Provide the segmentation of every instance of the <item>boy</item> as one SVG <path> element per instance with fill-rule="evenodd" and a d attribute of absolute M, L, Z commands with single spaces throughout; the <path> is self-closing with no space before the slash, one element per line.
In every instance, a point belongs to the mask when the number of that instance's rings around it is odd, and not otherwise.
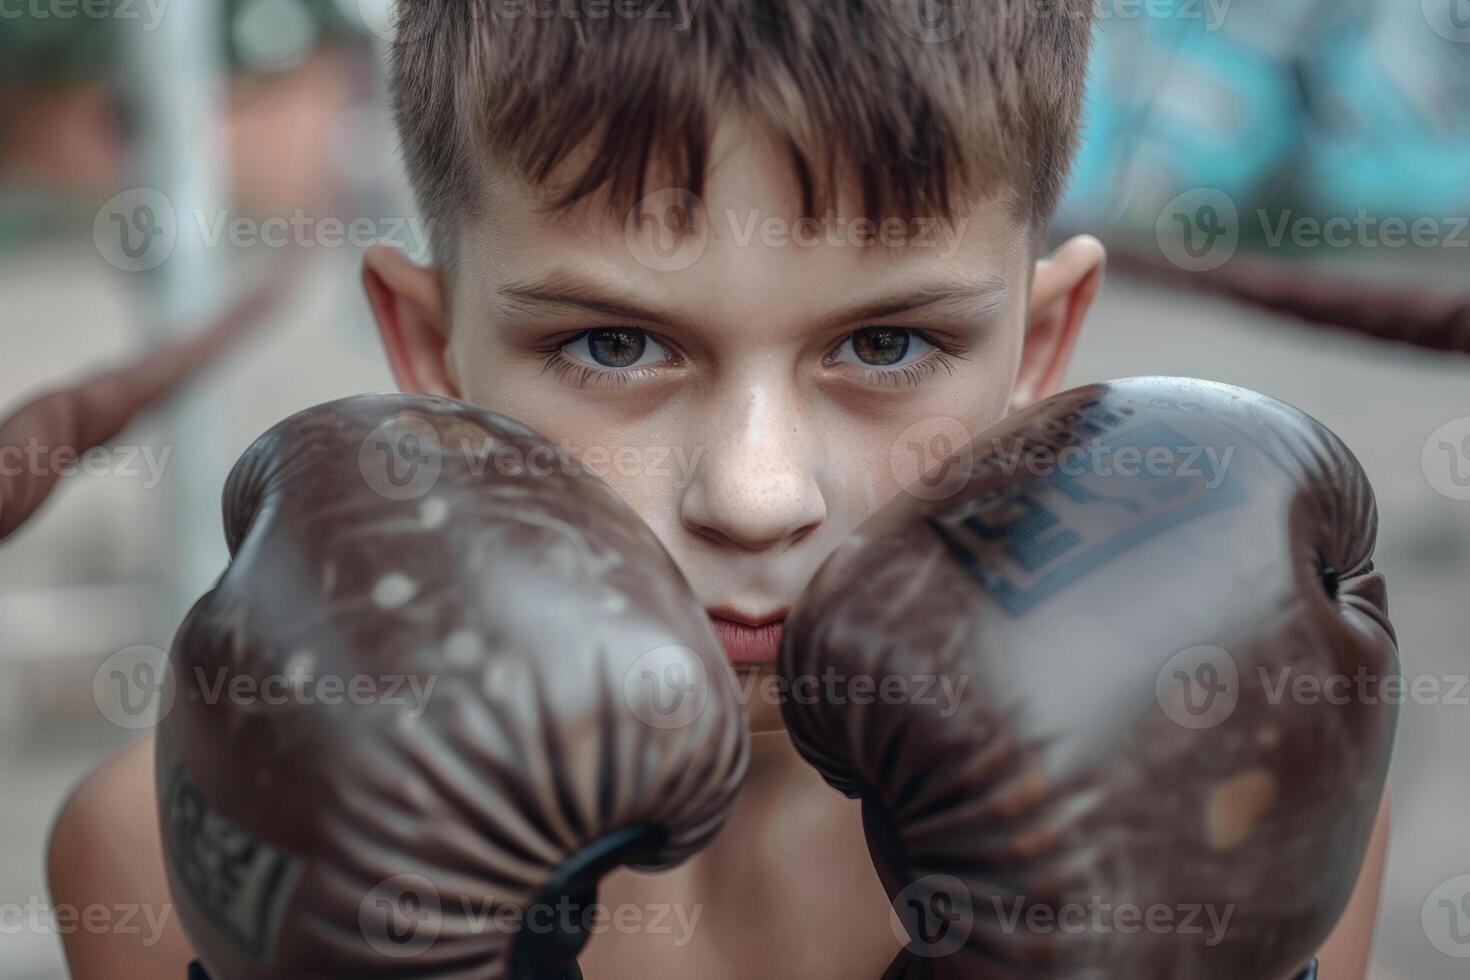
<path fill-rule="evenodd" d="M 511 415 L 583 456 L 652 526 L 694 586 L 741 676 L 755 733 L 751 770 L 737 811 L 713 846 L 668 875 L 613 874 L 599 898 L 609 906 L 673 903 L 702 909 L 691 935 L 603 933 L 581 958 L 589 977 L 877 977 L 897 950 L 887 901 L 870 864 L 856 806 L 835 794 L 793 753 L 768 686 L 784 614 L 829 551 L 911 475 L 1008 413 L 1056 391 L 1102 274 L 1103 248 L 1079 237 L 1038 260 L 1077 138 L 1090 26 L 1088 1 L 935 3 L 925 0 L 716 0 L 701 4 L 420 0 L 402 5 L 394 51 L 394 92 L 411 179 L 434 229 L 436 265 L 425 268 L 384 247 L 366 255 L 364 281 L 396 379 L 403 389 L 463 398 Z M 52 840 L 51 875 L 57 901 L 166 903 L 152 796 L 151 745 L 145 742 L 104 766 L 65 807 Z M 181 977 L 191 954 L 177 928 L 155 949 L 125 937 L 72 934 L 67 951 L 78 978 Z M 1363 976 L 1381 868 L 1382 828 L 1352 907 L 1323 957 L 1324 978 Z"/>

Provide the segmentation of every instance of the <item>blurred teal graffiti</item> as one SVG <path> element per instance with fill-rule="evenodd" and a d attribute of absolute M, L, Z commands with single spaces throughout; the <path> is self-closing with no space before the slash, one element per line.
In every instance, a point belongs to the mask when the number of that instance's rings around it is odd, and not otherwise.
<path fill-rule="evenodd" d="M 1151 227 L 1163 202 L 1196 188 L 1218 189 L 1242 207 L 1278 205 L 1323 215 L 1368 213 L 1404 217 L 1464 214 L 1470 206 L 1470 0 L 1213 0 L 1100 0 L 1084 140 L 1062 216 L 1066 224 L 1139 229 Z"/>

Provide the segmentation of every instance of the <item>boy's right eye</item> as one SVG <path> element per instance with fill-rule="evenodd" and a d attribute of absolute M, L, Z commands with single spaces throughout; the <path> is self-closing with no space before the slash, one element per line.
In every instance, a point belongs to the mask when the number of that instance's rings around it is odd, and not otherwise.
<path fill-rule="evenodd" d="M 641 329 L 625 327 L 595 328 L 566 343 L 561 349 L 568 358 L 588 367 L 615 369 L 641 368 L 669 362 L 671 358 L 668 351 Z"/>

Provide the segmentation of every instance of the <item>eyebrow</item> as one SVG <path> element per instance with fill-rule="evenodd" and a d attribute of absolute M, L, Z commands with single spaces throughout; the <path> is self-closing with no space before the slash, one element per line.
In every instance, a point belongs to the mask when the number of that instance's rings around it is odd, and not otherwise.
<path fill-rule="evenodd" d="M 499 293 L 508 312 L 536 313 L 548 308 L 571 308 L 627 320 L 638 320 L 666 326 L 675 322 L 675 317 L 641 305 L 631 298 L 620 294 L 617 289 L 587 276 L 562 270 L 557 270 L 542 276 L 507 285 L 500 289 Z"/>
<path fill-rule="evenodd" d="M 616 288 L 579 273 L 557 270 L 547 274 L 504 286 L 498 291 L 507 312 L 533 314 L 549 308 L 570 308 L 626 320 L 634 320 L 668 326 L 681 318 L 642 305 Z M 821 316 L 820 325 L 828 328 L 851 322 L 876 320 L 935 307 L 962 307 L 985 318 L 997 315 L 1005 306 L 1008 290 L 1007 281 L 991 273 L 976 280 L 954 280 L 933 282 Z"/>
<path fill-rule="evenodd" d="M 823 325 L 832 326 L 850 322 L 879 320 L 899 314 L 910 313 L 933 307 L 960 307 L 986 318 L 995 316 L 1004 309 L 1008 290 L 1007 282 L 999 277 L 988 274 L 975 281 L 960 280 L 936 282 L 837 311 L 822 318 Z"/>

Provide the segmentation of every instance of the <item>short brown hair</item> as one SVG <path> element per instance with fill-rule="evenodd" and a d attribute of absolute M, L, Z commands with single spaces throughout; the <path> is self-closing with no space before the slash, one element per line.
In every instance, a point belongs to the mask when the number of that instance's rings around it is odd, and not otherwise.
<path fill-rule="evenodd" d="M 615 208 L 641 199 L 651 168 L 692 193 L 702 194 L 712 127 L 723 112 L 740 111 L 773 128 L 788 148 L 809 216 L 832 206 L 840 175 L 856 180 L 867 216 L 949 217 L 965 194 L 1008 190 L 1020 214 L 1044 228 L 1059 198 L 1077 141 L 1091 25 L 1091 0 L 400 0 L 392 68 L 395 106 L 411 181 L 432 225 L 440 260 L 450 260 L 459 217 L 478 209 L 484 154 L 510 165 L 564 208 L 606 188 Z M 577 173 L 566 180 L 562 168 L 575 158 Z"/>

